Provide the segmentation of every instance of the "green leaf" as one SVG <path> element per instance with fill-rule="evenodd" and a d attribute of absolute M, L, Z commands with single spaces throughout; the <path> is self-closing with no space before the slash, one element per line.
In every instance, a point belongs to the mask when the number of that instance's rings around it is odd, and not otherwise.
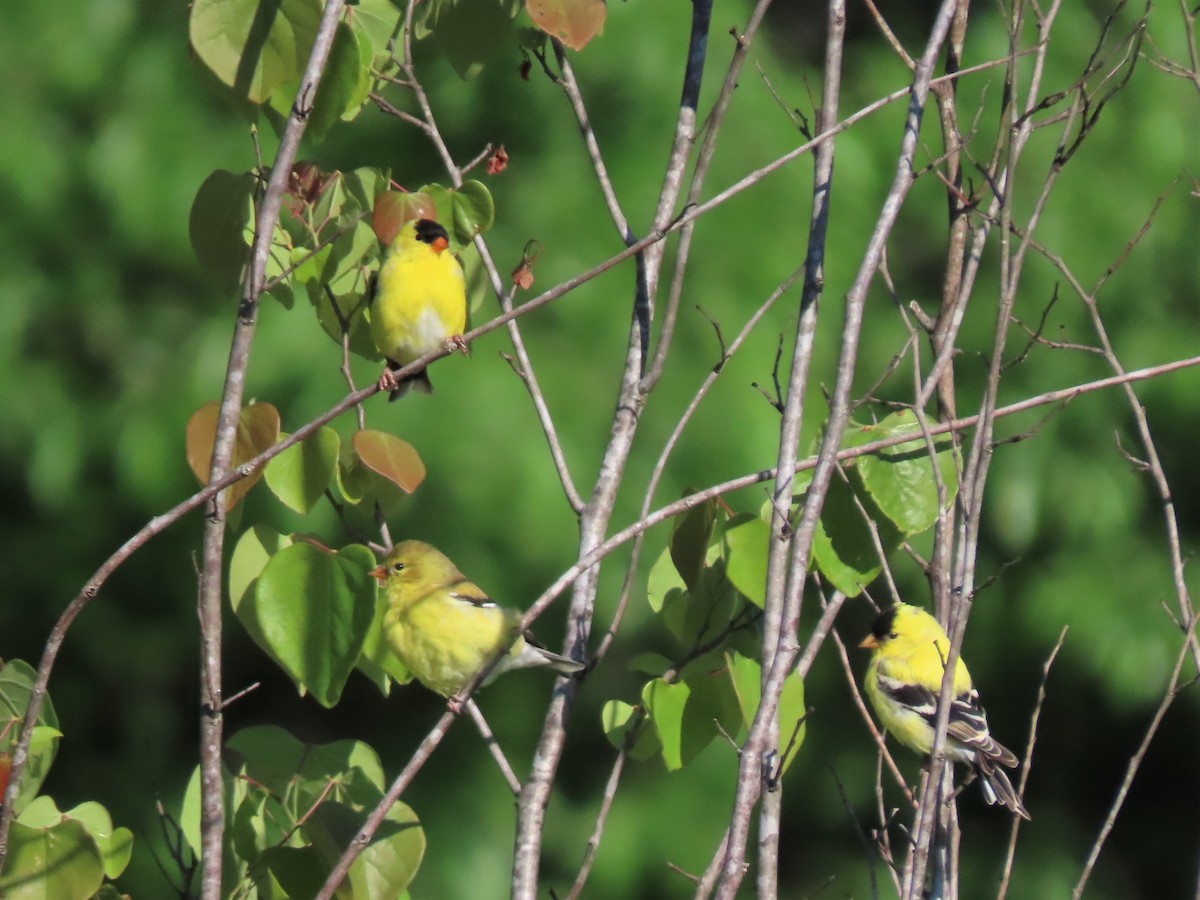
<path fill-rule="evenodd" d="M 751 518 L 725 530 L 723 537 L 725 553 L 725 575 L 740 593 L 760 608 L 764 606 L 768 555 L 771 537 L 770 525 L 761 519 Z"/>
<path fill-rule="evenodd" d="M 806 725 L 800 724 L 806 715 L 804 703 L 804 684 L 797 672 L 793 671 L 785 679 L 779 702 L 777 717 L 780 724 L 780 743 L 784 746 L 775 748 L 779 753 L 787 747 L 799 723 L 799 728 L 791 754 L 785 762 L 783 769 L 784 773 L 794 760 L 805 735 Z M 761 665 L 759 661 L 733 651 L 726 651 L 725 655 L 730 681 L 736 696 L 743 724 L 748 727 L 757 713 L 761 697 Z"/>
<path fill-rule="evenodd" d="M 676 770 L 689 762 L 723 732 L 730 735 L 740 727 L 740 713 L 732 686 L 724 674 L 725 662 L 719 654 L 708 654 L 684 667 L 679 683 L 671 684 L 660 678 L 648 683 L 643 689 L 642 695 L 646 710 L 662 745 L 662 757 L 669 771 Z"/>
<path fill-rule="evenodd" d="M 450 250 L 456 253 L 463 247 L 471 243 L 475 235 L 489 229 L 494 221 L 494 202 L 488 189 L 480 181 L 468 180 L 457 191 L 434 184 L 425 185 L 420 190 L 430 196 L 439 212 L 439 220 L 450 234 Z"/>
<path fill-rule="evenodd" d="M 880 572 L 882 567 L 869 528 L 859 505 L 876 525 L 885 555 L 899 547 L 903 538 L 889 519 L 880 512 L 869 495 L 863 491 L 856 472 L 852 469 L 846 474 L 851 482 L 859 482 L 858 492 L 837 473 L 832 476 L 813 545 L 814 558 L 822 574 L 837 588 L 850 597 L 857 596 Z"/>
<path fill-rule="evenodd" d="M 261 105 L 281 86 L 299 81 L 312 48 L 322 12 L 321 0 L 195 0 L 191 8 L 189 31 L 191 44 L 198 58 L 226 85 L 233 89 L 236 95 Z"/>
<path fill-rule="evenodd" d="M 635 707 L 618 700 L 610 700 L 603 705 L 601 716 L 603 729 L 609 742 L 618 749 L 628 748 L 628 754 L 631 758 L 644 761 L 658 755 L 661 750 L 661 745 L 656 732 L 640 707 Z"/>
<path fill-rule="evenodd" d="M 865 488 L 881 511 L 905 536 L 924 532 L 936 522 L 938 515 L 937 485 L 926 442 L 914 413 L 909 409 L 888 416 L 876 425 L 862 426 L 863 443 L 909 433 L 917 434 L 917 439 L 857 459 L 856 464 Z M 954 502 L 958 486 L 957 458 L 949 435 L 933 439 L 939 475 L 946 490 L 947 507 Z"/>
<path fill-rule="evenodd" d="M 694 646 L 711 639 L 728 626 L 733 618 L 742 608 L 742 598 L 724 574 L 724 564 L 719 561 L 703 569 L 694 591 L 671 594 L 663 611 L 663 622 L 680 641 L 689 646 Z"/>
<path fill-rule="evenodd" d="M 226 742 L 225 755 L 230 768 L 243 773 L 300 814 L 323 796 L 364 806 L 373 806 L 383 794 L 384 776 L 378 756 L 370 746 L 360 741 L 343 740 L 321 745 L 306 744 L 278 726 L 254 726 L 240 731 Z"/>
<path fill-rule="evenodd" d="M 432 34 L 434 41 L 462 79 L 474 78 L 500 49 L 510 45 L 509 34 L 519 6 L 511 0 L 431 0 L 423 18 L 423 32 Z"/>
<path fill-rule="evenodd" d="M 426 846 L 425 835 L 416 814 L 405 803 L 396 803 L 389 809 L 385 819 L 371 841 L 352 866 L 348 878 L 354 897 L 395 897 L 406 889 L 420 866 Z M 354 840 L 362 824 L 364 816 L 362 812 L 337 803 L 320 804 L 302 828 L 330 869 L 334 865 L 346 846 Z"/>
<path fill-rule="evenodd" d="M 7 900 L 89 900 L 101 886 L 104 878 L 104 870 L 99 849 L 83 823 L 73 819 L 60 817 L 56 824 L 46 827 L 32 827 L 19 819 L 11 827 L 5 871 L 0 878 L 0 895 Z"/>
<path fill-rule="evenodd" d="M 272 492 L 288 507 L 301 514 L 307 514 L 324 494 L 334 476 L 340 448 L 340 437 L 332 428 L 323 427 L 307 438 L 284 451 L 269 461 L 265 468 L 265 479 Z"/>
<path fill-rule="evenodd" d="M 696 506 L 674 518 L 668 546 L 674 564 L 688 590 L 693 590 L 705 564 L 716 519 L 718 506 L 716 500 L 709 500 Z"/>
<path fill-rule="evenodd" d="M 106 808 L 95 802 L 84 802 L 63 814 L 83 823 L 96 842 L 101 855 L 105 874 L 107 878 L 116 878 L 127 866 L 132 854 L 133 834 L 128 828 L 113 828 L 111 817 Z"/>
<path fill-rule="evenodd" d="M 361 655 L 356 665 L 357 669 L 375 684 L 386 698 L 389 694 L 391 683 L 406 684 L 412 680 L 413 676 L 395 654 L 385 636 L 383 629 L 383 621 L 388 609 L 388 603 L 384 592 L 379 592 L 376 601 L 375 614 L 368 629 Z"/>
<path fill-rule="evenodd" d="M 680 576 L 671 557 L 670 550 L 666 549 L 652 567 L 647 579 L 647 600 L 651 609 L 656 613 L 661 612 L 673 597 L 685 593 L 686 589 L 683 580 Z"/>
<path fill-rule="evenodd" d="M 61 733 L 58 729 L 57 715 L 50 696 L 45 695 L 33 734 L 19 792 L 14 805 L 18 815 L 34 800 L 53 763 Z M 22 660 L 14 659 L 0 664 L 0 729 L 6 729 L 4 736 L 0 738 L 0 752 L 10 753 L 16 742 L 21 723 L 25 716 L 36 675 L 34 669 Z"/>
<path fill-rule="evenodd" d="M 643 702 L 660 742 L 662 757 L 669 771 L 677 770 L 683 766 L 683 727 L 684 711 L 692 689 L 685 683 L 670 684 L 658 677 L 645 685 L 642 692 Z"/>
<path fill-rule="evenodd" d="M 189 237 L 197 259 L 203 269 L 213 275 L 224 289 L 230 290 L 240 282 L 243 269 L 249 257 L 250 249 L 245 237 L 246 231 L 253 229 L 253 205 L 256 180 L 250 173 L 237 174 L 218 169 L 208 176 L 198 190 L 189 214 Z"/>
<path fill-rule="evenodd" d="M 368 573 L 375 560 L 368 548 L 352 545 L 333 555 L 308 544 L 294 544 L 273 555 L 255 584 L 253 598 L 247 597 L 239 607 L 238 616 L 246 625 L 248 632 L 294 681 L 301 692 L 309 691 L 321 705 L 332 708 L 359 657 L 375 606 L 376 583 Z"/>
<path fill-rule="evenodd" d="M 370 67 L 373 51 L 369 42 L 360 40 L 359 33 L 343 20 L 338 23 L 325 70 L 309 113 L 305 136 L 315 144 L 321 144 L 330 131 L 342 120 L 356 115 L 366 100 L 371 86 Z M 301 71 L 294 80 L 287 83 L 270 96 L 271 121 L 277 128 L 285 122 L 300 86 Z"/>
<path fill-rule="evenodd" d="M 395 66 L 388 48 L 388 42 L 399 36 L 403 16 L 400 9 L 388 0 L 361 0 L 349 8 L 350 22 L 361 38 L 372 49 L 371 66 L 380 71 L 386 71 Z"/>
<path fill-rule="evenodd" d="M 264 525 L 255 525 L 246 531 L 237 542 L 229 564 L 229 592 L 232 610 L 236 613 L 250 587 L 274 554 L 293 543 L 292 538 L 281 534 Z"/>

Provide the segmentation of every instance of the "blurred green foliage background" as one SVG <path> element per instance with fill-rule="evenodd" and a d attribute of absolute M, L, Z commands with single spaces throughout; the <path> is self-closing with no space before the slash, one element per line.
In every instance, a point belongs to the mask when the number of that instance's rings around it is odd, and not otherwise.
<path fill-rule="evenodd" d="M 218 101 L 188 51 L 184 5 L 66 0 L 50 16 L 35 4 L 12 4 L 0 35 L 0 262 L 0 498 L 0 567 L 7 585 L 0 609 L 0 656 L 37 662 L 51 624 L 99 564 L 141 525 L 195 490 L 183 453 L 183 429 L 191 411 L 219 394 L 236 307 L 195 264 L 186 231 L 193 193 L 212 169 L 247 170 L 256 162 L 249 128 Z M 1119 449 L 1139 453 L 1127 406 L 1114 390 L 1000 424 L 998 435 L 1030 437 L 996 449 L 985 516 L 981 580 L 996 576 L 976 602 L 965 650 L 999 738 L 1021 752 L 1045 659 L 1064 625 L 1067 643 L 1051 674 L 1027 800 L 1034 817 L 1017 851 L 1013 897 L 1066 895 L 1164 688 L 1181 639 L 1161 605 L 1174 606 L 1160 501 Z M 154 800 L 175 809 L 195 757 L 198 688 L 195 589 L 200 518 L 195 514 L 156 539 L 114 575 L 68 636 L 50 687 L 66 735 L 46 789 L 63 808 L 93 798 L 139 834 L 134 860 L 119 884 L 136 897 L 171 896 Z M 1099 304 L 1127 369 L 1193 355 L 1200 346 L 1200 211 L 1192 178 L 1200 145 L 1200 97 L 1193 86 L 1142 61 L 1061 176 L 1036 235 L 1089 286 L 1119 254 L 1163 196 L 1153 227 L 1103 289 Z M 390 522 L 393 537 L 420 537 L 441 546 L 473 580 L 514 606 L 536 595 L 572 561 L 576 533 L 524 389 L 505 361 L 500 330 L 436 367 L 437 396 L 368 405 L 368 424 L 411 440 L 429 465 L 429 479 Z M 507 147 L 511 168 L 488 181 L 498 208 L 490 245 L 503 272 L 532 237 L 544 244 L 535 290 L 558 282 L 620 250 L 564 99 L 536 66 L 524 81 L 516 46 L 504 49 L 478 79 L 463 83 L 430 45 L 419 47 L 419 68 L 452 151 L 464 161 L 490 141 Z M 803 259 L 812 166 L 805 157 L 718 209 L 698 227 L 674 351 L 642 426 L 615 522 L 631 521 L 662 442 L 719 352 L 709 315 L 727 337 Z M 673 127 L 691 6 L 683 0 L 613 2 L 605 35 L 572 59 L 617 191 L 636 231 L 647 228 Z M 866 855 L 855 824 L 872 825 L 875 750 L 851 704 L 838 659 L 827 645 L 808 680 L 809 737 L 785 783 L 784 896 L 805 897 L 830 880 L 839 897 L 868 894 Z M 665 864 L 701 871 L 725 827 L 736 764 L 732 748 L 715 744 L 691 766 L 668 777 L 655 762 L 628 766 L 587 896 L 639 898 L 690 897 L 690 885 Z M 1200 704 L 1193 688 L 1166 714 L 1088 893 L 1113 898 L 1191 896 L 1197 881 Z M 625 265 L 521 322 L 579 489 L 589 492 L 608 431 L 630 312 L 633 268 Z M 511 855 L 512 801 L 473 729 L 459 723 L 406 797 L 427 827 L 429 853 L 411 892 L 416 898 L 505 896 Z M 787 110 L 808 115 L 820 90 L 824 12 L 815 5 L 776 3 L 741 80 L 708 182 L 710 195 L 803 141 Z M 301 698 L 229 618 L 225 693 L 262 683 L 228 712 L 228 730 L 272 721 L 313 742 L 352 736 L 372 743 L 394 775 L 440 712 L 441 701 L 413 685 L 384 698 L 357 675 L 334 711 Z M 751 383 L 770 385 L 776 345 L 795 331 L 795 289 L 763 321 L 686 431 L 656 498 L 774 465 L 778 415 Z M 619 641 L 582 688 L 549 821 L 542 880 L 562 893 L 577 869 L 613 755 L 599 728 L 599 705 L 637 690 L 623 663 L 642 650 L 675 651 L 636 593 Z M 904 107 L 896 103 L 839 137 L 822 321 L 807 434 L 819 427 L 840 333 L 840 304 L 892 176 Z M 276 404 L 291 431 L 341 398 L 340 354 L 308 312 L 264 303 L 246 394 Z M 1185 556 L 1195 550 L 1200 524 L 1200 472 L 1193 462 L 1200 373 L 1191 369 L 1139 385 L 1178 507 Z M 412 129 L 371 109 L 302 154 L 327 169 L 379 165 L 408 187 L 444 177 L 428 144 Z M 931 175 L 918 180 L 888 248 L 899 299 L 937 309 L 944 252 L 945 188 Z M 519 773 L 527 765 L 547 691 L 545 677 L 521 673 L 485 691 L 480 703 Z M 852 5 L 841 113 L 904 85 L 907 75 L 857 5 Z M 974 411 L 993 334 L 998 276 L 993 242 L 959 343 L 959 413 Z M 1009 822 L 970 791 L 962 801 L 965 897 L 992 895 Z M 1094 354 L 1037 347 L 1004 378 L 1002 403 L 1111 374 Z M 1016 316 L 1036 324 L 1058 284 L 1062 295 L 1047 317 L 1047 337 L 1094 344 L 1080 305 L 1044 258 L 1030 256 Z M 1053 33 L 1044 92 L 1069 89 L 1087 60 L 1109 6 L 1066 4 Z M 859 387 L 873 384 L 907 336 L 890 297 L 878 286 L 868 305 Z M 998 69 L 962 79 L 963 123 L 979 110 L 977 158 L 986 161 L 1003 81 Z M 713 98 L 749 3 L 717 3 L 703 97 Z M 249 496 L 244 519 L 344 539 L 331 513 L 295 518 L 259 488 Z M 1051 164 L 1057 130 L 1035 136 L 1014 187 L 1017 217 L 1027 216 Z M 1008 39 L 996 8 L 974 9 L 965 64 L 1002 56 Z M 1148 51 L 1185 59 L 1179 9 L 1169 3 L 1150 8 Z M 880 5 L 915 54 L 932 15 L 924 6 Z M 626 556 L 617 553 L 603 568 L 598 628 L 610 618 Z M 849 603 L 838 630 L 856 643 L 871 614 L 864 603 Z M 916 566 L 894 561 L 907 600 L 929 600 Z M 940 153 L 936 116 L 927 116 L 919 164 Z M 912 372 L 903 364 L 878 395 L 908 397 Z M 735 510 L 758 510 L 762 489 L 729 498 Z M 551 612 L 537 629 L 553 645 L 561 621 Z M 643 576 L 666 537 L 650 535 Z M 269 163 L 274 139 L 266 127 L 257 135 Z M 364 362 L 354 370 L 361 385 L 378 373 Z M 1026 342 L 1010 328 L 1010 357 Z"/>

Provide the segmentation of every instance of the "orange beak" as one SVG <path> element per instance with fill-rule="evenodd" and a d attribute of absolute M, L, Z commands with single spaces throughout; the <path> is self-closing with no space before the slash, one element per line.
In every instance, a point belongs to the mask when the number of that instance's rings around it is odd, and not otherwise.
<path fill-rule="evenodd" d="M 430 245 L 436 254 L 440 254 L 448 248 L 448 242 L 445 238 L 437 237 L 432 241 Z"/>
<path fill-rule="evenodd" d="M 862 649 L 877 649 L 880 645 L 879 640 L 872 634 L 870 634 L 862 640 L 858 646 Z"/>
<path fill-rule="evenodd" d="M 385 566 L 381 565 L 369 571 L 369 575 L 373 577 L 382 585 L 387 577 L 387 571 Z"/>

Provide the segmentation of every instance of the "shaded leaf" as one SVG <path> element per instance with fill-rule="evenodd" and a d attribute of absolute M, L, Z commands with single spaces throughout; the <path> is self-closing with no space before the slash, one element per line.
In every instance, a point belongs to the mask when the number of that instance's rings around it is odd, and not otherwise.
<path fill-rule="evenodd" d="M 708 500 L 674 517 L 669 545 L 671 558 L 686 587 L 690 590 L 694 588 L 704 566 L 717 515 L 717 500 Z"/>
<path fill-rule="evenodd" d="M 465 80 L 477 76 L 483 67 L 502 49 L 510 46 L 509 34 L 513 26 L 513 21 L 520 9 L 519 0 L 423 0 L 415 34 L 420 38 L 430 36 L 460 77 Z"/>
<path fill-rule="evenodd" d="M 883 552 L 887 554 L 899 547 L 903 538 L 889 519 L 881 513 L 865 490 L 857 491 L 835 472 L 831 480 L 813 543 L 813 556 L 822 574 L 837 588 L 850 597 L 856 596 L 880 573 L 882 566 L 864 512 L 877 527 Z M 857 474 L 852 468 L 847 474 L 851 482 L 858 480 Z"/>
<path fill-rule="evenodd" d="M 253 197 L 256 181 L 253 175 L 246 173 L 237 174 L 218 169 L 208 176 L 198 190 L 189 214 L 189 236 L 193 250 L 202 268 L 213 276 L 224 289 L 231 289 L 239 283 L 250 249 L 245 237 L 246 230 L 252 228 Z"/>

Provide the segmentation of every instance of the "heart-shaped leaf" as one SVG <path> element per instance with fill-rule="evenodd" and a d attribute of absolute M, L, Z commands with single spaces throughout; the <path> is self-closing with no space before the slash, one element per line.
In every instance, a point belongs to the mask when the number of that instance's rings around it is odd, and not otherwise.
<path fill-rule="evenodd" d="M 280 432 L 280 418 L 277 410 L 269 403 L 255 403 L 240 412 L 230 469 L 235 469 L 275 444 Z M 186 431 L 186 454 L 189 465 L 201 484 L 208 483 L 220 404 L 210 401 L 199 408 L 189 420 Z M 226 510 L 231 509 L 262 475 L 261 468 L 231 485 L 226 492 Z"/>
<path fill-rule="evenodd" d="M 354 544 L 337 553 L 329 553 L 304 542 L 284 548 L 270 559 L 255 583 L 253 597 L 247 596 L 237 610 L 239 618 L 246 622 L 247 631 L 294 681 L 301 692 L 310 691 L 318 702 L 329 708 L 336 704 L 345 683 L 359 657 L 375 609 L 377 584 L 368 573 L 375 560 L 369 549 Z"/>
<path fill-rule="evenodd" d="M 361 462 L 371 470 L 394 484 L 407 493 L 412 493 L 425 478 L 426 470 L 423 462 L 412 445 L 388 433 L 363 428 L 352 436 L 352 444 Z"/>
<path fill-rule="evenodd" d="M 386 246 L 390 245 L 406 222 L 417 219 L 437 219 L 437 207 L 429 194 L 423 191 L 414 192 L 386 191 L 375 199 L 372 218 L 372 227 L 380 242 Z"/>
<path fill-rule="evenodd" d="M 602 33 L 607 13 L 605 0 L 526 0 L 526 9 L 536 26 L 573 50 L 580 50 L 594 37 Z"/>
<path fill-rule="evenodd" d="M 265 468 L 266 481 L 272 492 L 288 507 L 301 514 L 307 514 L 323 495 L 334 475 L 340 450 L 340 437 L 332 428 L 323 427 L 306 439 L 292 446 L 269 461 Z"/>

